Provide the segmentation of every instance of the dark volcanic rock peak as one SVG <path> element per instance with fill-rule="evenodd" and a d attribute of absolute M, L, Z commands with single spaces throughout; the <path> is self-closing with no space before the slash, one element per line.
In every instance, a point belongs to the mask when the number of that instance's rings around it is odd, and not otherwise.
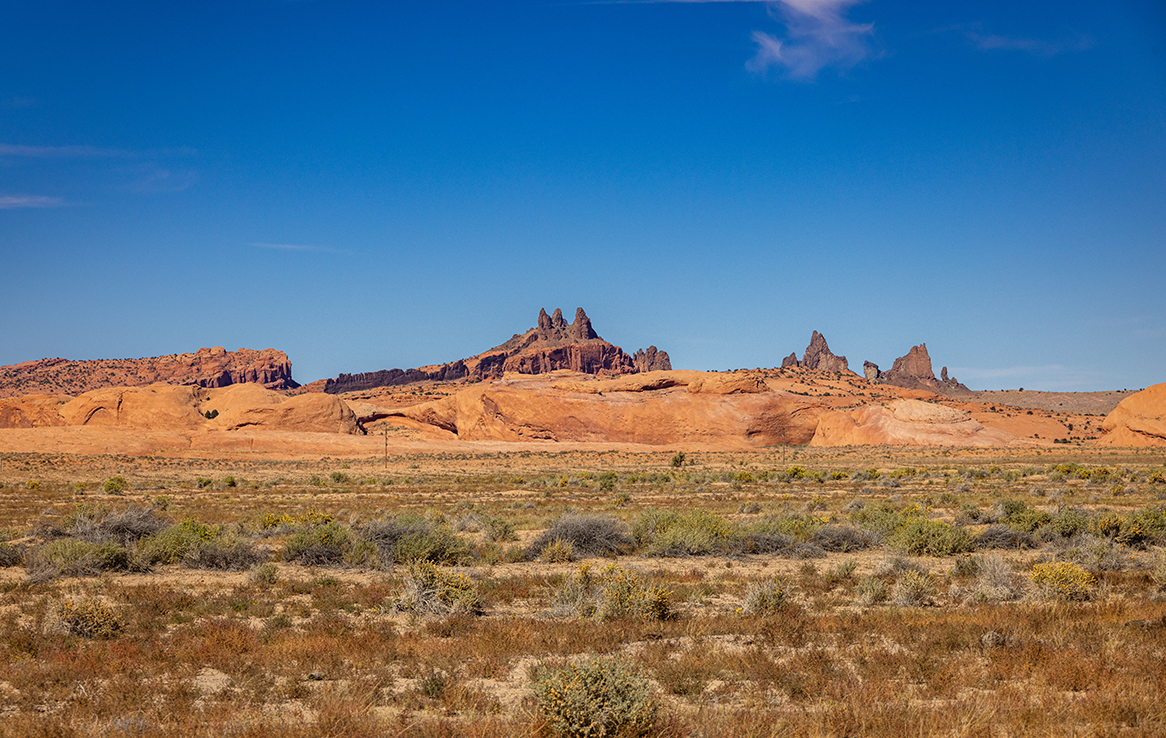
<path fill-rule="evenodd" d="M 545 308 L 540 310 L 535 327 L 477 356 L 441 365 L 407 370 L 395 369 L 359 374 L 342 374 L 323 383 L 323 391 L 335 393 L 430 381 L 499 379 L 507 372 L 538 374 L 564 369 L 603 376 L 614 376 L 661 369 L 672 369 L 667 353 L 652 347 L 631 357 L 619 347 L 605 341 L 597 334 L 582 307 L 576 309 L 574 321 L 568 324 L 560 308 L 548 315 Z"/>

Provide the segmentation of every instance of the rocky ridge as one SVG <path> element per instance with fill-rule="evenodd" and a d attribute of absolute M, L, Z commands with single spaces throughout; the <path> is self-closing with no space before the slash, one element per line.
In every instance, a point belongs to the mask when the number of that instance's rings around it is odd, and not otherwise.
<path fill-rule="evenodd" d="M 907 354 L 895 360 L 891 369 L 885 372 L 879 370 L 878 365 L 868 361 L 864 361 L 864 375 L 869 381 L 892 385 L 909 389 L 919 389 L 950 397 L 970 397 L 973 393 L 967 387 L 948 375 L 947 368 L 942 366 L 940 379 L 935 377 L 925 342 L 911 348 Z"/>
<path fill-rule="evenodd" d="M 809 344 L 800 362 L 797 358 L 796 353 L 792 353 L 782 361 L 782 368 L 796 367 L 814 370 L 827 371 L 850 372 L 846 356 L 837 356 L 831 352 L 825 338 L 818 331 L 814 330 Z"/>
<path fill-rule="evenodd" d="M 544 309 L 540 310 L 536 326 L 477 356 L 448 363 L 405 370 L 393 369 L 357 374 L 341 374 L 336 378 L 312 383 L 308 388 L 331 394 L 431 381 L 465 380 L 471 382 L 499 379 L 507 372 L 522 374 L 542 374 L 560 370 L 566 370 L 599 376 L 617 376 L 642 372 L 672 369 L 668 355 L 654 346 L 630 356 L 619 347 L 604 340 L 597 334 L 582 307 L 576 310 L 574 322 L 568 323 L 559 308 L 550 316 Z"/>
<path fill-rule="evenodd" d="M 60 358 L 45 359 L 0 367 L 0 397 L 10 397 L 33 393 L 74 395 L 109 387 L 142 387 L 161 382 L 169 384 L 215 388 L 244 383 L 254 383 L 273 390 L 293 389 L 299 386 L 292 378 L 291 363 L 284 352 L 273 349 L 228 351 L 222 347 L 210 347 L 194 352 L 136 359 L 71 360 Z"/>

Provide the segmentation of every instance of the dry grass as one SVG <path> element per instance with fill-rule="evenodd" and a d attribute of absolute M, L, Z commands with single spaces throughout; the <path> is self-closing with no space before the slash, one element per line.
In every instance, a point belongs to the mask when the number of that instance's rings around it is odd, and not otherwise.
<path fill-rule="evenodd" d="M 372 463 L 223 461 L 106 458 L 6 457 L 0 503 L 8 546 L 22 555 L 0 570 L 0 736 L 530 736 L 554 734 L 531 679 L 538 671 L 609 655 L 645 679 L 648 692 L 613 696 L 616 704 L 656 704 L 652 734 L 673 736 L 1166 735 L 1166 615 L 1166 559 L 1157 527 L 1166 486 L 1149 480 L 1163 468 L 1161 457 L 1107 451 L 1065 458 L 994 452 L 831 450 L 818 455 L 799 448 L 800 478 L 779 454 L 690 454 L 682 471 L 670 467 L 670 456 L 588 453 L 394 457 L 387 472 Z M 616 557 L 617 571 L 635 573 L 586 589 L 594 608 L 561 608 L 555 597 L 578 582 L 579 565 L 521 560 L 557 521 L 573 521 L 579 535 L 545 537 L 572 541 L 576 555 Z M 616 606 L 636 592 L 669 593 L 666 617 L 642 617 L 634 607 L 591 618 L 609 583 Z M 761 555 L 735 543 L 764 532 L 787 542 Z M 969 543 L 994 524 L 994 550 L 972 555 Z M 812 563 L 787 557 L 797 544 L 820 548 Z M 401 559 L 460 562 L 460 570 L 397 563 Z M 238 486 L 198 489 L 197 478 L 222 479 L 230 475 Z M 514 536 L 518 556 L 498 557 L 498 542 Z M 105 495 L 103 485 L 115 475 L 127 480 L 119 495 Z M 615 540 L 617 547 L 582 548 L 590 540 Z M 494 518 L 508 522 L 504 536 L 486 524 Z M 638 542 L 620 539 L 638 523 Z"/>

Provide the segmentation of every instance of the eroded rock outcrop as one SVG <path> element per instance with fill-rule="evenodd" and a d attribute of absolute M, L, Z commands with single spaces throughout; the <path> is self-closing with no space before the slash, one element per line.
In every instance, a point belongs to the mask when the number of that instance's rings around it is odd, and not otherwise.
<path fill-rule="evenodd" d="M 1021 446 L 1033 443 L 1004 431 L 987 428 L 962 410 L 911 399 L 901 399 L 886 405 L 870 405 L 849 412 L 837 411 L 822 413 L 810 446 L 890 445 L 933 445 L 973 447 Z"/>
<path fill-rule="evenodd" d="M 221 388 L 208 388 L 157 383 L 146 387 L 119 387 L 98 389 L 73 397 L 65 395 L 32 395 L 0 400 L 0 428 L 80 427 L 134 429 L 146 431 L 177 431 L 189 434 L 212 431 L 234 431 L 240 428 L 351 434 L 361 433 L 354 413 L 342 399 L 322 394 L 308 394 L 291 397 L 253 383 L 236 384 Z"/>
<path fill-rule="evenodd" d="M 814 330 L 809 344 L 800 361 L 796 358 L 796 354 L 792 353 L 782 361 L 782 368 L 796 367 L 814 370 L 826 371 L 849 372 L 848 362 L 845 356 L 837 356 L 831 352 L 823 335 Z"/>
<path fill-rule="evenodd" d="M 442 429 L 462 440 L 593 442 L 743 448 L 790 443 L 806 443 L 813 435 L 822 406 L 812 399 L 770 390 L 761 379 L 745 373 L 655 372 L 642 375 L 596 380 L 582 375 L 541 377 L 508 375 L 505 381 L 472 386 L 441 400 L 392 411 L 394 415 Z"/>
<path fill-rule="evenodd" d="M 76 395 L 93 390 L 111 387 L 141 387 L 161 382 L 175 385 L 209 387 L 221 387 L 243 383 L 257 383 L 269 389 L 291 389 L 299 386 L 292 378 L 291 364 L 284 352 L 272 349 L 228 351 L 222 347 L 201 348 L 197 352 L 136 359 L 111 359 L 76 361 L 58 358 L 27 362 L 0 368 L 0 397 L 10 397 L 35 393 Z"/>
<path fill-rule="evenodd" d="M 906 388 L 924 390 L 950 397 L 971 397 L 973 393 L 953 377 L 948 378 L 946 366 L 943 368 L 941 378 L 937 379 L 934 374 L 931 361 L 925 342 L 911 348 L 907 354 L 896 359 L 891 369 L 885 372 L 879 370 L 878 365 L 868 361 L 864 361 L 864 376 L 870 381 L 883 383 Z"/>
<path fill-rule="evenodd" d="M 638 372 L 643 373 L 654 371 L 670 371 L 672 368 L 669 355 L 664 351 L 659 350 L 654 345 L 645 350 L 641 349 L 637 350 L 632 356 L 634 366 Z"/>
<path fill-rule="evenodd" d="M 573 322 L 568 323 L 559 308 L 550 316 L 544 309 L 540 310 L 536 326 L 477 356 L 449 363 L 406 370 L 396 369 L 357 374 L 342 374 L 317 386 L 324 392 L 333 394 L 429 381 L 446 381 L 463 379 L 473 382 L 501 378 L 505 373 L 540 374 L 561 370 L 567 370 L 600 376 L 616 376 L 640 372 L 671 369 L 669 355 L 653 346 L 630 357 L 621 348 L 602 339 L 595 331 L 583 308 L 578 308 Z"/>
<path fill-rule="evenodd" d="M 1115 446 L 1166 446 L 1166 383 L 1161 383 L 1150 387 L 1123 399 L 1113 411 L 1106 417 L 1101 426 L 1103 435 L 1097 441 L 1098 445 Z"/>

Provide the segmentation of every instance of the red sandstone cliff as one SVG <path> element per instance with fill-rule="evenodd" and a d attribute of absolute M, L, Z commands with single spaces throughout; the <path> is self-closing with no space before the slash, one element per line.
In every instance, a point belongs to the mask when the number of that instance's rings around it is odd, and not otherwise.
<path fill-rule="evenodd" d="M 656 370 L 671 370 L 669 355 L 653 346 L 646 351 L 641 350 L 631 357 L 620 348 L 602 339 L 593 329 L 590 320 L 582 308 L 577 308 L 574 322 L 568 323 L 558 308 L 550 316 L 542 309 L 535 327 L 477 356 L 448 363 L 406 370 L 396 369 L 356 374 L 341 374 L 338 378 L 312 383 L 308 388 L 334 394 L 416 382 L 460 380 L 477 381 L 500 378 L 507 372 L 521 374 L 542 374 L 564 369 L 600 376 L 616 376 Z"/>
<path fill-rule="evenodd" d="M 159 382 L 212 388 L 244 383 L 260 384 L 269 389 L 291 389 L 299 386 L 291 376 L 291 364 L 285 352 L 272 349 L 227 351 L 222 347 L 200 348 L 197 352 L 136 359 L 112 359 L 77 361 L 58 358 L 26 362 L 0 368 L 0 398 L 34 393 L 76 395 L 93 390 L 110 387 L 141 387 Z"/>

